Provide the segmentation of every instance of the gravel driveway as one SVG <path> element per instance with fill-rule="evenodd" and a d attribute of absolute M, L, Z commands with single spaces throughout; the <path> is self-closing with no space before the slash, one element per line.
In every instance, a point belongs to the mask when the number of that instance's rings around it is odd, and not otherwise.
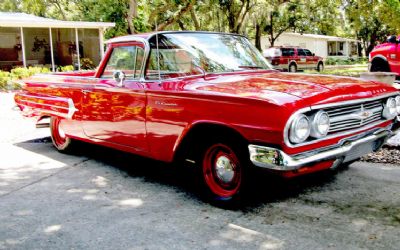
<path fill-rule="evenodd" d="M 199 199 L 186 175 L 171 166 L 101 147 L 84 145 L 76 155 L 64 155 L 55 151 L 50 142 L 48 129 L 36 129 L 31 120 L 21 118 L 17 111 L 13 110 L 12 95 L 2 93 L 0 97 L 0 249 L 400 249 L 400 170 L 399 166 L 357 162 L 347 169 L 334 173 L 325 173 L 287 181 L 261 175 L 262 180 L 243 208 L 236 210 L 225 210 L 211 206 Z"/>

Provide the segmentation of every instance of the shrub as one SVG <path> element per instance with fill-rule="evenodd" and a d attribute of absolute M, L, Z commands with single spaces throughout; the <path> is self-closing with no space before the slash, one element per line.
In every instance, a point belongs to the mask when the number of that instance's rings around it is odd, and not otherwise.
<path fill-rule="evenodd" d="M 14 90 L 22 88 L 18 81 L 24 78 L 30 77 L 31 76 L 35 74 L 44 73 L 48 73 L 51 71 L 47 68 L 39 67 L 33 67 L 25 68 L 19 67 L 11 70 L 11 72 L 0 71 L 0 90 Z"/>
<path fill-rule="evenodd" d="M 361 57 L 351 58 L 353 57 L 345 58 L 335 58 L 330 57 L 325 60 L 325 65 L 348 65 L 361 64 L 365 64 L 369 61 L 367 60 L 369 59 Z"/>
<path fill-rule="evenodd" d="M 67 72 L 74 71 L 74 66 L 72 65 L 69 65 L 65 66 L 58 66 L 57 69 L 58 72 Z"/>
<path fill-rule="evenodd" d="M 95 68 L 96 67 L 93 62 L 90 58 L 81 58 L 80 61 L 81 65 L 81 69 L 86 70 L 91 70 Z"/>

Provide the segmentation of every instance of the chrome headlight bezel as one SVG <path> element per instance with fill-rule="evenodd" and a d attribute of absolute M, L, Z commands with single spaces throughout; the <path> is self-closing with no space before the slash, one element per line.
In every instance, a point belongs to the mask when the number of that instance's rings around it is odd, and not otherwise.
<path fill-rule="evenodd" d="M 400 115 L 400 96 L 396 96 L 395 98 L 396 104 L 397 115 Z"/>
<path fill-rule="evenodd" d="M 294 118 L 290 126 L 289 134 L 289 138 L 292 143 L 301 143 L 307 140 L 307 139 L 310 135 L 311 131 L 311 123 L 309 119 L 306 115 L 302 114 L 300 114 L 295 118 Z M 305 130 L 301 132 L 303 133 L 298 133 L 301 131 L 299 130 Z"/>
<path fill-rule="evenodd" d="M 330 119 L 328 113 L 322 110 L 320 110 L 314 115 L 312 119 L 311 130 L 310 135 L 315 138 L 320 138 L 324 137 L 328 134 L 330 126 Z"/>
<path fill-rule="evenodd" d="M 394 118 L 398 115 L 396 101 L 397 100 L 393 97 L 389 97 L 391 98 L 388 98 L 385 104 L 382 115 L 387 119 L 389 119 L 389 120 Z"/>

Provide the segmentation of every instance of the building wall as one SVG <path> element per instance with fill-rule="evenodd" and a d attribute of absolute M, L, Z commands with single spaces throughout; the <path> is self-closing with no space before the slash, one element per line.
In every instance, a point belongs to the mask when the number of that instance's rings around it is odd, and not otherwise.
<path fill-rule="evenodd" d="M 325 58 L 328 56 L 328 52 L 327 41 L 323 39 L 318 39 L 307 37 L 301 37 L 293 35 L 287 34 L 282 34 L 275 42 L 274 46 L 297 46 L 308 49 L 312 52 L 321 57 Z M 262 37 L 261 42 L 261 46 L 263 50 L 264 50 L 270 47 L 270 45 L 269 41 L 267 37 Z"/>

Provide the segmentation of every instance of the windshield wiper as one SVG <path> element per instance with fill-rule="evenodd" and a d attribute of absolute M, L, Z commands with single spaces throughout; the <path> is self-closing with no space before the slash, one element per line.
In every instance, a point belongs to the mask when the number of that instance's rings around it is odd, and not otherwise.
<path fill-rule="evenodd" d="M 250 69 L 263 69 L 263 67 L 252 65 L 241 65 L 237 67 L 240 68 L 244 68 L 247 69 L 245 68 Z"/>

